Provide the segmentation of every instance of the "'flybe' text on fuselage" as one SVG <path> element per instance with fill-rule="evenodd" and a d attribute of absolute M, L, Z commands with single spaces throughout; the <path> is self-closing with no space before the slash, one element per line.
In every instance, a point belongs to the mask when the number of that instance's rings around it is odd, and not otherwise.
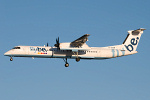
<path fill-rule="evenodd" d="M 30 47 L 30 51 L 34 51 L 35 54 L 37 50 L 37 52 L 45 52 L 49 51 L 49 49 L 37 47 L 36 48 L 34 47 Z"/>

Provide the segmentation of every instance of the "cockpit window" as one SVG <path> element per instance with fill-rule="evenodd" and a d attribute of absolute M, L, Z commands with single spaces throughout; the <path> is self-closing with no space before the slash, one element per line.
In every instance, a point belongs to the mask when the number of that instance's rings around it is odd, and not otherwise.
<path fill-rule="evenodd" d="M 15 47 L 12 49 L 20 49 L 20 47 Z"/>

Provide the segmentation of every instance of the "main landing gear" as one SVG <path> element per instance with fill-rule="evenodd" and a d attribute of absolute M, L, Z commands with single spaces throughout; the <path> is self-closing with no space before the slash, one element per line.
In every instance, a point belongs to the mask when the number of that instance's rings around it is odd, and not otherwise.
<path fill-rule="evenodd" d="M 79 62 L 80 60 L 80 58 L 76 58 L 76 62 Z"/>
<path fill-rule="evenodd" d="M 67 62 L 67 58 L 65 58 L 63 59 L 65 63 L 65 67 L 69 67 L 69 63 Z M 79 62 L 80 60 L 80 58 L 76 58 L 76 61 Z"/>
<path fill-rule="evenodd" d="M 73 52 L 75 56 L 76 54 L 76 62 L 79 62 L 80 60 L 80 58 L 78 56 L 78 52 L 74 52 Z"/>
<path fill-rule="evenodd" d="M 65 67 L 69 67 L 69 63 L 67 62 L 67 58 L 63 59 L 65 63 Z"/>
<path fill-rule="evenodd" d="M 10 61 L 13 61 L 13 59 L 14 58 L 10 57 Z"/>

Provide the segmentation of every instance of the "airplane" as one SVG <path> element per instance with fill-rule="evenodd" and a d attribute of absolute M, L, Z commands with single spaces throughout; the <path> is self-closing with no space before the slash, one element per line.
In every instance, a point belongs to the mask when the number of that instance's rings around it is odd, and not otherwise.
<path fill-rule="evenodd" d="M 59 42 L 59 38 L 60 37 L 56 38 L 56 44 L 52 47 L 48 46 L 48 44 L 47 42 L 47 46 L 16 46 L 10 50 L 5 53 L 4 52 L 4 56 L 8 56 L 10 57 L 10 61 L 13 61 L 13 57 L 32 57 L 33 59 L 36 58 L 61 58 L 63 59 L 65 63 L 65 67 L 68 67 L 69 65 L 67 59 L 75 59 L 78 63 L 80 60 L 81 59 L 98 59 L 102 60 L 103 59 L 107 59 L 119 57 L 124 56 L 135 54 L 138 52 L 136 51 L 140 38 L 143 33 L 144 30 L 147 30 L 143 28 L 139 28 L 141 29 L 134 30 L 130 30 L 129 29 L 128 34 L 124 41 L 121 45 L 117 45 L 104 47 L 89 47 L 86 43 L 87 40 L 88 42 L 88 36 L 89 38 L 90 34 L 86 34 L 72 42 L 61 43 Z"/>

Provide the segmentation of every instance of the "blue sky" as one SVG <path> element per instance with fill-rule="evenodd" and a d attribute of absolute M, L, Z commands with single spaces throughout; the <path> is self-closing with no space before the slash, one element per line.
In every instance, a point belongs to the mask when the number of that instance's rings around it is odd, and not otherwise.
<path fill-rule="evenodd" d="M 148 0 L 109 0 L 38 0 L 0 0 L 0 35 L 1 33 L 0 42 L 1 49 L 0 52 L 0 57 L 1 61 L 0 66 L 0 100 L 71 100 L 150 100 L 150 75 L 149 48 L 150 26 L 149 22 L 150 16 L 150 1 Z M 14 58 L 14 62 L 10 62 L 8 57 L 3 56 L 4 53 L 13 47 L 19 45 L 37 45 L 41 46 L 46 44 L 48 42 L 50 46 L 54 46 L 56 37 L 60 36 L 60 42 L 70 42 L 78 38 L 84 34 L 91 34 L 87 43 L 90 46 L 107 46 L 121 44 L 125 39 L 128 30 L 133 30 L 139 28 L 147 28 L 141 38 L 138 48 L 138 54 L 107 60 L 82 60 L 78 63 L 74 60 L 67 60 L 70 64 L 69 68 L 64 68 L 64 63 L 62 59 L 46 59 Z"/>

